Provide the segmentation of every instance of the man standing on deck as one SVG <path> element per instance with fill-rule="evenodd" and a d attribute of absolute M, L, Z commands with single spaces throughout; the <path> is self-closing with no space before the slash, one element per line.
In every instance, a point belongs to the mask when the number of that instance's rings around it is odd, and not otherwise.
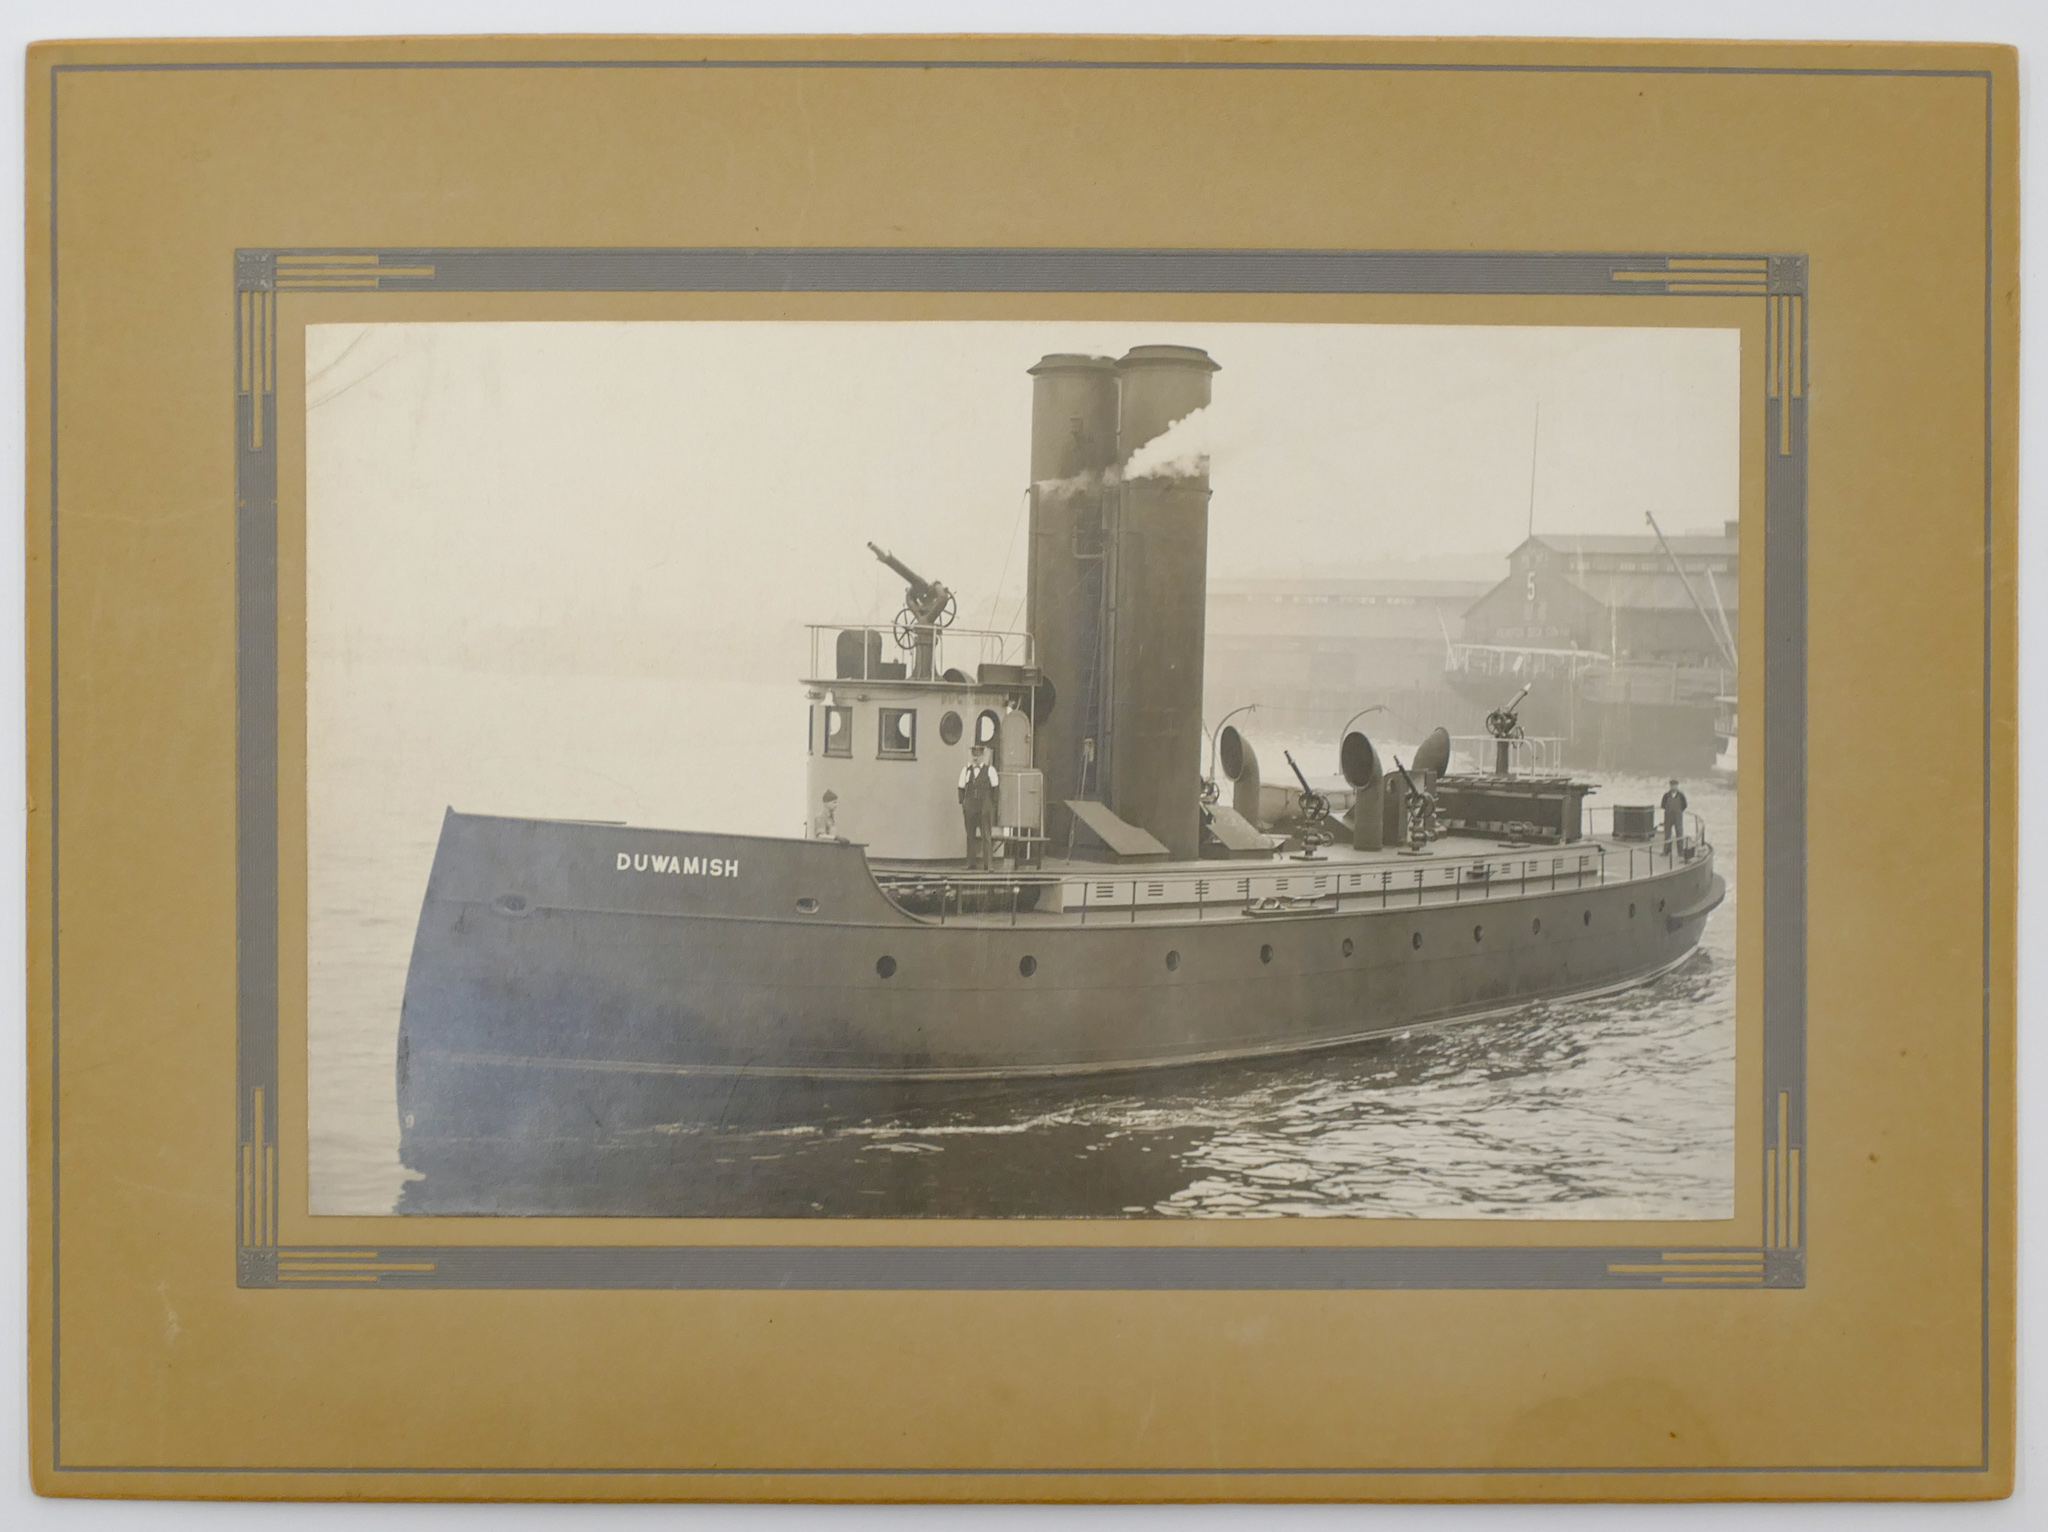
<path fill-rule="evenodd" d="M 1688 800 L 1680 788 L 1678 779 L 1670 779 L 1668 788 L 1661 800 L 1664 836 L 1667 843 L 1675 843 L 1683 839 L 1683 818 L 1688 805 Z"/>
<path fill-rule="evenodd" d="M 975 744 L 972 749 L 970 762 L 959 777 L 959 795 L 966 827 L 968 867 L 972 870 L 992 870 L 992 841 L 999 776 L 989 759 L 987 745 Z"/>

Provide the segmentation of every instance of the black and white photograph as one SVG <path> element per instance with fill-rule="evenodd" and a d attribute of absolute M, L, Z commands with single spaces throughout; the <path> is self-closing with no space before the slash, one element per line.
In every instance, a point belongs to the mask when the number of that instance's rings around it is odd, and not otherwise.
<path fill-rule="evenodd" d="M 1740 332 L 1699 328 L 1083 320 L 316 323 L 305 331 L 308 1157 L 311 1213 L 886 1218 L 1718 1220 L 1734 1214 Z"/>

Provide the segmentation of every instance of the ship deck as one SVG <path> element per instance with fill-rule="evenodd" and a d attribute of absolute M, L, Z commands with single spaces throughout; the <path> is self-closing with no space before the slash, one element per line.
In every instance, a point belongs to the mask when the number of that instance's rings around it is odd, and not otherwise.
<path fill-rule="evenodd" d="M 1712 852 L 1703 835 L 1677 841 L 1590 837 L 1564 844 L 1533 844 L 1478 837 L 1447 836 L 1420 853 L 1392 848 L 1367 852 L 1336 844 L 1307 855 L 1122 864 L 1049 858 L 1038 868 L 990 872 L 969 871 L 963 865 L 874 861 L 871 870 L 887 895 L 910 913 L 935 922 L 1009 926 L 1177 923 L 1216 920 L 1265 921 L 1293 917 L 1488 901 L 1650 880 L 1687 869 Z"/>

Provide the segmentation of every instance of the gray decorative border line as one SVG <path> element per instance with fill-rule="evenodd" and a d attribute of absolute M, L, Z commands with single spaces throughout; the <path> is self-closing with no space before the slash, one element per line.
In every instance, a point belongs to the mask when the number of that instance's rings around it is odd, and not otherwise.
<path fill-rule="evenodd" d="M 988 1289 L 1216 1289 L 1794 1287 L 1804 1286 L 1805 780 L 1807 263 L 1790 254 L 1014 249 L 246 249 L 235 254 L 238 595 L 238 1282 L 249 1287 Z M 1763 304 L 1765 324 L 1765 785 L 1761 888 L 1764 912 L 1763 1214 L 1754 1246 L 1130 1247 L 1055 1246 L 477 1246 L 281 1247 L 278 1243 L 277 304 L 295 292 L 1056 292 L 1516 294 L 1734 298 Z"/>
<path fill-rule="evenodd" d="M 1182 1481 L 1194 1476 L 1252 1482 L 1265 1478 L 1337 1475 L 1372 1477 L 1538 1475 L 1543 1477 L 1797 1474 L 1814 1476 L 1984 1473 L 1991 1465 L 1991 1253 L 1992 926 L 1992 690 L 1995 679 L 1994 488 L 1994 80 L 1989 70 L 1700 64 L 1481 63 L 1412 61 L 990 60 L 943 58 L 845 59 L 591 59 L 390 61 L 288 59 L 51 65 L 49 72 L 49 425 L 49 612 L 48 810 L 51 1003 L 48 1190 L 50 1213 L 50 1467 L 57 1473 L 162 1474 L 186 1477 L 263 1473 L 285 1480 L 385 1474 L 400 1478 L 494 1475 L 512 1478 L 710 1480 L 734 1473 L 792 1478 L 1104 1478 Z M 1339 73 L 1701 75 L 1975 80 L 1983 89 L 1984 160 L 1983 345 L 1983 636 L 1981 972 L 1980 1293 L 1980 1423 L 1975 1463 L 1884 1462 L 1633 1465 L 1580 1464 L 1529 1469 L 1468 1465 L 1239 1468 L 1056 1466 L 813 1468 L 791 1465 L 749 1465 L 743 1468 L 636 1467 L 530 1469 L 483 1465 L 426 1468 L 256 1464 L 67 1463 L 63 1451 L 61 1098 L 60 741 L 58 711 L 60 657 L 59 420 L 59 82 L 70 75 L 211 72 L 554 71 L 565 70 L 838 70 L 1309 71 Z M 256 1145 L 275 1145 L 275 1117 L 253 1103 L 241 1109 Z M 1803 1246 L 1803 1215 L 1792 1215 L 1794 1245 Z M 1804 921 L 1803 880 L 1797 909 L 1777 912 Z M 1803 490 L 1804 419 L 1798 421 Z"/>

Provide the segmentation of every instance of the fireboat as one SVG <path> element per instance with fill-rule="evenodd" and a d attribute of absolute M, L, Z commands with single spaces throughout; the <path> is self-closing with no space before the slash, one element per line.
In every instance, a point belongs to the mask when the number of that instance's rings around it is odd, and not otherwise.
<path fill-rule="evenodd" d="M 1650 806 L 1587 806 L 1594 784 L 1521 766 L 1520 696 L 1488 717 L 1492 759 L 1454 772 L 1450 735 L 1439 728 L 1404 761 L 1352 729 L 1334 741 L 1338 772 L 1318 785 L 1287 751 L 1278 775 L 1242 729 L 1221 726 L 1205 774 L 1202 676 L 1209 488 L 1206 462 L 1126 474 L 1134 453 L 1209 401 L 1216 364 L 1200 349 L 1156 344 L 1112 358 L 1052 354 L 1034 366 L 1026 630 L 962 630 L 955 593 L 870 543 L 905 582 L 904 608 L 892 625 L 826 624 L 811 628 L 806 834 L 772 837 L 446 812 L 427 883 L 405 988 L 396 1066 L 402 1159 L 416 1170 L 465 1145 L 583 1143 L 648 1124 L 802 1121 L 1016 1087 L 1083 1090 L 1093 1081 L 1309 1052 L 1646 983 L 1687 960 L 1725 891 L 1703 823 L 1659 824 Z M 975 745 L 986 747 L 998 777 L 993 865 L 971 869 L 956 785 Z"/>

